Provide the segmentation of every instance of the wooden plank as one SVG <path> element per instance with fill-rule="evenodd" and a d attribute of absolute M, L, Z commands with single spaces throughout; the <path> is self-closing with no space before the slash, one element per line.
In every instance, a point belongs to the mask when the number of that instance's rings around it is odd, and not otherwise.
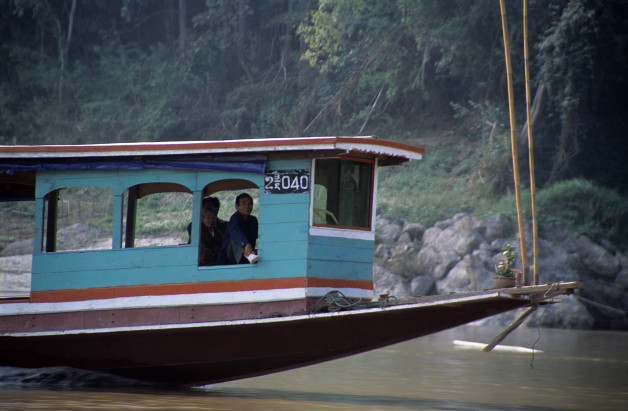
<path fill-rule="evenodd" d="M 308 224 L 308 211 L 306 207 L 295 205 L 293 207 L 287 208 L 284 206 L 275 205 L 277 206 L 260 206 L 259 221 L 261 224 L 268 225 L 275 225 L 285 223 L 297 223 Z"/>
<path fill-rule="evenodd" d="M 263 175 L 240 172 L 212 171 L 202 172 L 146 169 L 129 171 L 123 170 L 109 170 L 101 171 L 95 170 L 83 171 L 79 173 L 75 171 L 38 171 L 37 195 L 42 196 L 56 188 L 84 186 L 96 186 L 106 188 L 110 187 L 114 194 L 121 194 L 128 188 L 135 185 L 145 183 L 171 183 L 183 185 L 191 191 L 196 191 L 215 181 L 226 179 L 244 179 L 252 182 L 259 187 L 263 187 Z"/>
<path fill-rule="evenodd" d="M 260 220 L 260 231 L 259 229 L 260 238 L 258 241 L 266 241 L 270 242 L 275 241 L 284 241 L 289 238 L 293 241 L 301 241 L 306 242 L 308 239 L 308 230 L 309 228 L 307 223 L 299 222 L 294 222 L 278 224 L 266 223 Z"/>
<path fill-rule="evenodd" d="M 265 241 L 258 245 L 258 255 L 266 261 L 278 261 L 300 259 L 305 259 L 308 255 L 308 248 L 306 242 L 294 241 Z"/>
<path fill-rule="evenodd" d="M 308 269 L 307 273 L 308 277 L 360 280 L 368 281 L 373 279 L 372 263 L 358 262 L 337 261 L 311 260 L 308 260 Z"/>
<path fill-rule="evenodd" d="M 272 160 L 267 162 L 267 169 L 273 170 L 300 169 L 310 169 L 311 165 L 311 160 L 307 159 L 280 159 L 276 160 Z"/>
<path fill-rule="evenodd" d="M 260 263 L 253 265 L 244 264 L 240 265 L 198 267 L 194 265 L 166 265 L 147 267 L 143 266 L 112 269 L 93 269 L 78 271 L 64 271 L 33 274 L 31 287 L 33 291 L 106 287 L 186 283 L 221 281 L 236 281 L 258 279 L 283 278 L 305 276 L 307 264 L 306 258 L 300 259 L 277 261 L 264 261 L 262 256 Z"/>
<path fill-rule="evenodd" d="M 309 210 L 310 194 L 308 193 L 301 193 L 279 194 L 260 193 L 260 207 L 272 205 L 277 205 L 290 206 L 292 205 L 303 206 L 305 205 Z M 259 191 L 263 191 L 263 187 L 262 189 Z"/>
<path fill-rule="evenodd" d="M 165 266 L 196 266 L 197 248 L 191 245 L 181 245 L 179 246 L 147 247 L 109 250 L 86 250 L 37 254 L 33 256 L 33 271 L 41 274 L 59 272 L 83 272 L 87 270 L 116 270 L 141 266 L 151 268 Z"/>
<path fill-rule="evenodd" d="M 373 250 L 369 249 L 357 249 L 346 247 L 320 246 L 310 245 L 308 255 L 311 260 L 332 261 L 339 261 L 358 262 L 373 263 Z"/>
<path fill-rule="evenodd" d="M 374 245 L 374 241 L 370 240 L 356 239 L 339 237 L 317 236 L 311 235 L 309 241 L 310 244 L 323 245 L 327 245 L 337 247 L 345 247 L 358 248 L 369 249 L 373 252 Z"/>

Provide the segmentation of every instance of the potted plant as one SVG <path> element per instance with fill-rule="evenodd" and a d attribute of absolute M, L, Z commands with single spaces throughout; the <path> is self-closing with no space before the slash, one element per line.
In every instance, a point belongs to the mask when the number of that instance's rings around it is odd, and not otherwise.
<path fill-rule="evenodd" d="M 511 242 L 502 248 L 503 252 L 503 260 L 500 260 L 495 267 L 496 275 L 494 278 L 494 288 L 506 288 L 515 286 L 516 279 L 516 275 L 519 270 L 513 268 L 515 261 L 514 247 Z"/>

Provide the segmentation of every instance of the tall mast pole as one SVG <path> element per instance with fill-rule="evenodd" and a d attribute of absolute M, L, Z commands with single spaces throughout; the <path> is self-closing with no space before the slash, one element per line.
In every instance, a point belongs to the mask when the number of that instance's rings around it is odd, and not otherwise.
<path fill-rule="evenodd" d="M 523 0 L 523 21 L 524 43 L 525 82 L 526 96 L 527 133 L 528 135 L 529 161 L 530 184 L 531 196 L 531 206 L 533 226 L 533 285 L 539 285 L 538 266 L 538 224 L 536 210 L 536 189 L 535 184 L 534 161 L 533 144 L 530 105 L 531 98 L 530 93 L 528 41 L 527 18 L 527 10 L 528 12 L 527 0 Z"/>
<path fill-rule="evenodd" d="M 525 240 L 525 235 L 522 206 L 520 184 L 518 160 L 516 133 L 516 126 L 514 104 L 514 95 L 512 77 L 512 69 L 511 65 L 509 44 L 505 5 L 504 0 L 500 0 L 500 4 L 502 25 L 507 76 L 509 104 L 509 111 L 511 135 L 511 144 L 515 190 L 516 204 L 520 242 L 520 247 L 523 271 L 524 285 L 530 285 L 529 271 L 527 263 L 527 254 Z"/>

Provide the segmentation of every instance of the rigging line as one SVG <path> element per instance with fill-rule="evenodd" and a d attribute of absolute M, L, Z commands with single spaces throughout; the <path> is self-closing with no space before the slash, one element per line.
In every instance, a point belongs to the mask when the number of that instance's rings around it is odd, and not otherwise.
<path fill-rule="evenodd" d="M 530 368 L 533 369 L 534 367 L 535 354 L 536 350 L 535 348 L 538 342 L 540 341 L 541 337 L 541 321 L 546 312 L 546 309 L 543 309 L 543 310 L 537 321 L 537 338 L 535 342 L 533 344 L 531 348 L 532 348 L 532 356 L 530 364 Z"/>
<path fill-rule="evenodd" d="M 369 112 L 366 117 L 364 122 L 358 134 L 361 135 L 363 130 L 365 127 L 369 119 L 371 114 L 375 108 L 385 87 L 385 83 L 382 83 L 382 85 L 379 91 Z"/>
<path fill-rule="evenodd" d="M 628 313 L 625 311 L 620 309 L 604 304 L 579 296 L 580 295 L 574 295 L 578 300 L 596 307 L 600 309 L 606 310 L 614 314 L 621 315 L 625 316 Z"/>

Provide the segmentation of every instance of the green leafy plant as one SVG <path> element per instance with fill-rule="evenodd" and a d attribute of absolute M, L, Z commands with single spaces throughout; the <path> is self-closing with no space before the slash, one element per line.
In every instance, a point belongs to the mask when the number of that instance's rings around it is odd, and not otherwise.
<path fill-rule="evenodd" d="M 515 262 L 515 258 L 514 247 L 511 242 L 502 248 L 503 252 L 504 260 L 500 260 L 496 266 L 496 276 L 499 278 L 514 278 L 516 274 L 519 270 L 512 268 Z"/>

